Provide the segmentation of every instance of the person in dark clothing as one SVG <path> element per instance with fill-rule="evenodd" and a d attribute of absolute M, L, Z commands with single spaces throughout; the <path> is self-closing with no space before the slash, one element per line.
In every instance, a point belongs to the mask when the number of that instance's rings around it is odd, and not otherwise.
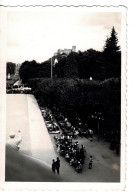
<path fill-rule="evenodd" d="M 55 163 L 55 168 L 58 174 L 59 174 L 60 165 L 60 161 L 58 156 L 57 159 Z"/>
<path fill-rule="evenodd" d="M 90 156 L 89 163 L 89 169 L 93 169 L 92 168 L 93 159 L 92 156 Z"/>
<path fill-rule="evenodd" d="M 53 158 L 52 163 L 52 171 L 55 172 L 56 164 L 55 160 Z"/>
<path fill-rule="evenodd" d="M 79 161 L 78 163 L 78 166 L 76 168 L 76 172 L 80 173 L 82 170 L 82 165 Z"/>

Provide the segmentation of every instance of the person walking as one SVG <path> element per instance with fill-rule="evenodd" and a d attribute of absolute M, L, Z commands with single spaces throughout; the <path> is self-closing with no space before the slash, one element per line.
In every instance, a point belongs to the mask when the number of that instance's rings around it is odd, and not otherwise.
<path fill-rule="evenodd" d="M 57 159 L 55 163 L 55 168 L 58 174 L 59 174 L 60 164 L 60 160 L 58 156 Z"/>
<path fill-rule="evenodd" d="M 93 161 L 92 155 L 91 154 L 89 161 L 89 169 L 92 169 L 92 165 Z"/>
<path fill-rule="evenodd" d="M 53 158 L 52 163 L 52 171 L 55 172 L 56 164 L 55 160 Z"/>

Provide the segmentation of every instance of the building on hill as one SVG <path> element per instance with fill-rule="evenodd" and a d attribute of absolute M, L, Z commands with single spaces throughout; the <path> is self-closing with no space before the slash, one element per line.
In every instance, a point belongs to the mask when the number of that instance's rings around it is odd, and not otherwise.
<path fill-rule="evenodd" d="M 72 51 L 75 52 L 76 52 L 76 46 L 72 46 Z"/>
<path fill-rule="evenodd" d="M 54 53 L 54 56 L 61 54 L 65 54 L 68 55 L 72 52 L 76 52 L 76 46 L 72 46 L 72 49 L 66 49 L 66 48 L 62 50 L 63 49 L 58 49 L 57 52 Z"/>

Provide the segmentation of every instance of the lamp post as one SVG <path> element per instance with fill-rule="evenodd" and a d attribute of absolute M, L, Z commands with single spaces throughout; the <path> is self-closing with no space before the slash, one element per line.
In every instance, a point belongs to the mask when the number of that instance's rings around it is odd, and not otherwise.
<path fill-rule="evenodd" d="M 52 57 L 51 58 L 51 79 L 53 79 L 53 68 Z"/>
<path fill-rule="evenodd" d="M 101 113 L 96 113 L 98 114 L 97 118 L 98 122 L 98 142 L 100 139 L 100 124 L 101 116 L 100 118 Z"/>
<path fill-rule="evenodd" d="M 58 61 L 55 57 L 54 62 L 53 64 L 53 58 L 52 56 L 51 59 L 51 79 L 53 79 L 53 65 L 56 65 L 54 64 L 58 63 Z"/>
<path fill-rule="evenodd" d="M 104 120 L 103 116 L 102 116 L 101 112 L 95 112 L 92 116 L 92 118 L 97 119 L 97 123 L 98 137 L 98 142 L 100 139 L 100 120 Z"/>

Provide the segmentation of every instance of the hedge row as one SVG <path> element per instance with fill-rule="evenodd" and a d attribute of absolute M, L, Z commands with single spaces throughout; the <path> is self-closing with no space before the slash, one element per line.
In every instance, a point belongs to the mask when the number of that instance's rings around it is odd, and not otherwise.
<path fill-rule="evenodd" d="M 32 89 L 36 97 L 43 105 L 43 106 L 47 106 L 52 109 L 54 106 L 60 110 L 64 115 L 70 119 L 74 124 L 76 116 L 87 122 L 92 123 L 92 115 L 96 112 L 100 112 L 104 118 L 103 129 L 115 131 L 120 131 L 120 126 L 121 104 L 121 85 L 120 78 L 113 78 L 103 81 L 95 81 L 75 79 L 58 79 L 54 80 L 42 78 L 37 79 L 32 79 L 28 81 L 28 84 Z M 94 123 L 95 119 L 93 122 Z"/>

